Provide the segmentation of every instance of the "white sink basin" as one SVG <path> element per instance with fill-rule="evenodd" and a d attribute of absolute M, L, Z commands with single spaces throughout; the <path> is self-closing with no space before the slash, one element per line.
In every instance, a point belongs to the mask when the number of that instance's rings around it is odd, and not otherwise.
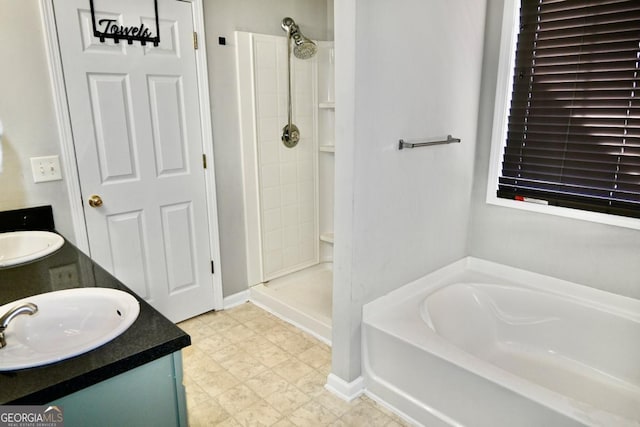
<path fill-rule="evenodd" d="M 7 267 L 32 261 L 53 253 L 61 247 L 64 243 L 64 239 L 59 235 L 55 233 L 44 231 L 18 231 L 10 232 L 0 233 L 0 268 Z"/>
<path fill-rule="evenodd" d="M 6 347 L 0 349 L 0 371 L 8 371 L 45 365 L 76 356 L 96 348 L 112 340 L 124 332 L 137 318 L 140 310 L 138 301 L 130 294 L 119 290 L 104 288 L 78 288 L 41 294 L 6 304 L 0 307 L 0 316 L 19 305 L 28 302 L 36 305 L 39 309 L 33 314 L 20 314 L 13 318 L 5 331 Z"/>

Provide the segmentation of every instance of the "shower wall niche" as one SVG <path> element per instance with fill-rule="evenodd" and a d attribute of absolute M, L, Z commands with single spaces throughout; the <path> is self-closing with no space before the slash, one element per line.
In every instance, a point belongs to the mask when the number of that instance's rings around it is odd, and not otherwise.
<path fill-rule="evenodd" d="M 293 121 L 300 130 L 300 142 L 293 148 L 286 148 L 281 140 L 282 129 L 287 122 L 287 38 L 246 32 L 235 32 L 236 44 L 243 178 L 248 275 L 249 286 L 265 282 L 325 261 L 332 260 L 333 220 L 333 102 L 332 78 L 328 72 L 332 65 L 332 42 L 318 42 L 318 55 L 310 59 L 303 60 L 293 57 L 291 74 L 292 84 Z"/>

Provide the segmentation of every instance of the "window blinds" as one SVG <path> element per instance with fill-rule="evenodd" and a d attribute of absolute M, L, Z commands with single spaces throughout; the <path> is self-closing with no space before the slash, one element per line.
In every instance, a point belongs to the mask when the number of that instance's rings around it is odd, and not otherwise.
<path fill-rule="evenodd" d="M 525 197 L 545 200 L 550 204 L 628 216 L 640 217 L 640 0 L 522 0 L 511 106 L 509 115 L 507 138 L 498 190 L 498 197 L 521 199 Z"/>

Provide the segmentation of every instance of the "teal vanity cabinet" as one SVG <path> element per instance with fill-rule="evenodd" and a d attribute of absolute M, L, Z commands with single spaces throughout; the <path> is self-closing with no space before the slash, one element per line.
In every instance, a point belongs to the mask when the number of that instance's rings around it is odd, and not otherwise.
<path fill-rule="evenodd" d="M 183 385 L 181 352 L 176 352 L 66 396 L 49 403 L 63 406 L 65 427 L 80 427 L 89 425 L 93 427 L 134 426 L 151 426 L 158 427 L 187 426 L 185 391 Z"/>
<path fill-rule="evenodd" d="M 66 240 L 64 245 L 54 253 L 36 261 L 7 268 L 0 268 L 0 305 L 44 293 L 66 289 L 99 287 L 118 289 L 132 294 L 139 302 L 140 310 L 138 317 L 125 332 L 106 344 L 78 356 L 40 367 L 0 372 L 0 405 L 62 405 L 65 426 L 128 426 L 187 426 L 185 391 L 183 381 L 181 349 L 190 345 L 191 341 L 188 335 Z M 34 210 L 19 211 L 20 225 Z M 0 228 L 9 223 L 5 212 L 0 214 Z"/>

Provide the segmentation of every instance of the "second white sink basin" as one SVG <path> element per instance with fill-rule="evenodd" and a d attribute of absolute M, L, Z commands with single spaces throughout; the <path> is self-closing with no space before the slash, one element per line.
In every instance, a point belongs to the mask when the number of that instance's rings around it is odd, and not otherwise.
<path fill-rule="evenodd" d="M 54 252 L 64 245 L 64 239 L 56 233 L 44 231 L 18 231 L 10 232 L 0 233 L 0 268 L 21 264 L 41 258 Z"/>
<path fill-rule="evenodd" d="M 139 312 L 139 302 L 130 294 L 119 290 L 106 288 L 78 288 L 41 294 L 0 306 L 0 316 L 17 306 L 28 302 L 34 304 L 39 308 L 33 315 L 23 314 L 14 317 L 5 331 L 6 347 L 0 349 L 0 371 L 16 370 L 49 364 L 85 353 L 112 340 L 124 332 L 137 319 Z"/>

